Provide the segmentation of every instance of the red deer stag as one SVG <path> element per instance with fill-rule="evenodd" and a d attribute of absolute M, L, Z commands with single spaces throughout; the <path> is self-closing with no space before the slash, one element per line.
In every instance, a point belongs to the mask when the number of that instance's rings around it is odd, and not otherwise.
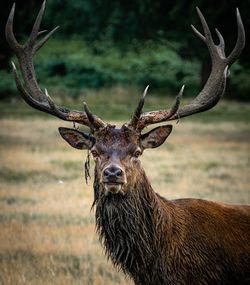
<path fill-rule="evenodd" d="M 228 68 L 239 56 L 244 46 L 245 40 L 244 29 L 238 9 L 237 18 L 238 34 L 236 44 L 229 56 L 225 57 L 223 36 L 216 30 L 219 40 L 219 44 L 215 46 L 208 26 L 201 12 L 197 10 L 204 32 L 204 36 L 192 26 L 193 31 L 207 46 L 211 57 L 212 65 L 210 76 L 201 92 L 187 105 L 180 107 L 180 101 L 183 91 L 182 87 L 173 106 L 169 109 L 142 113 L 147 87 L 130 121 L 120 128 L 106 123 L 92 113 L 84 103 L 84 111 L 74 111 L 56 105 L 46 91 L 42 92 L 37 82 L 32 60 L 33 55 L 38 51 L 54 32 L 57 28 L 48 33 L 44 38 L 37 42 L 41 22 L 45 6 L 45 2 L 38 15 L 27 43 L 20 45 L 13 35 L 13 21 L 15 6 L 13 6 L 6 25 L 6 38 L 11 48 L 17 56 L 25 85 L 21 82 L 13 63 L 13 70 L 17 88 L 25 101 L 34 108 L 52 115 L 66 121 L 70 121 L 85 125 L 90 128 L 90 135 L 75 129 L 59 128 L 60 135 L 72 146 L 78 149 L 85 149 L 90 150 L 95 160 L 94 201 L 97 231 L 108 256 L 116 267 L 122 270 L 132 278 L 137 285 L 188 284 L 220 285 L 225 284 L 250 284 L 250 207 L 242 205 L 233 205 L 196 199 L 167 200 L 154 192 L 140 163 L 139 158 L 145 149 L 158 147 L 163 143 L 172 131 L 172 125 L 159 126 L 146 133 L 142 133 L 143 129 L 151 124 L 173 120 L 208 110 L 216 104 L 224 93 Z"/>

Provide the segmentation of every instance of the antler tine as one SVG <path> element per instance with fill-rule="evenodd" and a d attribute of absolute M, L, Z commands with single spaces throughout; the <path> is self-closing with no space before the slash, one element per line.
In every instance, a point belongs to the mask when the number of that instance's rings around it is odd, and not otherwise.
<path fill-rule="evenodd" d="M 12 64 L 14 76 L 17 88 L 23 99 L 31 106 L 36 109 L 50 114 L 64 120 L 76 122 L 87 126 L 91 128 L 95 125 L 96 129 L 106 124 L 96 116 L 93 117 L 96 122 L 90 122 L 86 113 L 82 111 L 78 111 L 70 110 L 64 107 L 57 106 L 49 95 L 45 88 L 45 93 L 42 92 L 37 82 L 32 58 L 35 54 L 58 28 L 56 27 L 37 43 L 36 42 L 38 36 L 45 32 L 43 31 L 39 31 L 45 8 L 45 1 L 44 1 L 33 26 L 32 31 L 28 40 L 24 45 L 20 45 L 15 38 L 13 31 L 13 23 L 15 8 L 15 3 L 12 8 L 6 25 L 5 33 L 7 41 L 14 52 L 17 56 L 25 84 L 25 88 L 23 85 L 17 73 L 14 63 Z"/>
<path fill-rule="evenodd" d="M 169 116 L 175 115 L 173 114 L 177 113 L 178 110 L 180 105 L 184 90 L 185 86 L 186 85 L 183 85 L 180 90 L 177 96 L 176 95 L 176 100 L 174 104 L 170 110 L 170 114 L 172 114 Z"/>
<path fill-rule="evenodd" d="M 236 8 L 237 27 L 237 40 L 234 48 L 231 53 L 228 57 L 227 60 L 229 67 L 230 67 L 233 62 L 239 57 L 245 45 L 245 33 L 244 28 L 239 10 L 240 9 Z"/>
<path fill-rule="evenodd" d="M 217 46 L 218 51 L 221 52 L 221 57 L 224 58 L 225 58 L 225 44 L 223 36 L 221 34 L 217 28 L 215 28 L 216 33 L 219 39 L 219 44 Z"/>
<path fill-rule="evenodd" d="M 103 127 L 104 127 L 103 122 L 98 118 L 94 115 L 92 113 L 88 107 L 87 103 L 86 102 L 82 103 L 84 104 L 84 110 L 87 116 L 88 120 L 90 123 L 90 128 L 94 131 L 99 129 Z"/>
<path fill-rule="evenodd" d="M 38 32 L 38 36 L 39 36 L 47 32 L 47 30 L 43 30 Z"/>
<path fill-rule="evenodd" d="M 37 38 L 39 31 L 41 23 L 45 8 L 46 1 L 44 1 L 39 12 L 35 21 L 31 32 L 30 37 L 27 43 L 28 45 L 33 46 Z"/>
<path fill-rule="evenodd" d="M 206 41 L 206 39 L 192 24 L 191 27 L 195 34 L 204 42 Z"/>
<path fill-rule="evenodd" d="M 6 25 L 5 32 L 7 41 L 9 44 L 11 48 L 14 52 L 18 53 L 19 49 L 20 51 L 21 46 L 17 41 L 14 35 L 13 30 L 13 21 L 15 10 L 15 3 L 14 3 L 10 12 Z"/>
<path fill-rule="evenodd" d="M 147 85 L 139 102 L 135 111 L 131 120 L 128 124 L 128 126 L 133 127 L 131 128 L 137 129 L 137 125 L 141 115 L 145 100 L 146 95 L 149 87 L 149 85 Z"/>
<path fill-rule="evenodd" d="M 212 61 L 212 62 L 217 61 L 221 60 L 222 56 L 223 58 L 225 57 L 224 46 L 224 40 L 222 36 L 218 30 L 216 29 L 215 29 L 220 41 L 219 45 L 215 45 L 213 39 L 208 25 L 203 15 L 198 7 L 196 7 L 197 13 L 202 25 L 204 33 L 204 37 L 192 24 L 191 26 L 196 35 L 204 42 L 205 42 L 208 48 Z M 219 54 L 218 52 L 219 50 Z"/>
<path fill-rule="evenodd" d="M 205 39 L 210 43 L 212 44 L 210 45 L 214 45 L 214 44 L 210 30 L 208 25 L 203 15 L 198 7 L 196 7 L 196 10 L 199 17 L 204 31 Z"/>
<path fill-rule="evenodd" d="M 222 49 L 224 50 L 225 46 L 225 42 L 223 37 L 217 28 L 215 28 L 215 30 L 219 39 L 219 43 L 218 46 Z"/>
<path fill-rule="evenodd" d="M 58 30 L 60 26 L 55 27 L 53 30 L 52 30 L 42 39 L 35 45 L 34 50 L 35 54 L 49 39 L 57 30 L 57 28 Z"/>
<path fill-rule="evenodd" d="M 170 109 L 165 110 L 161 110 L 146 112 L 141 115 L 138 122 L 137 129 L 141 131 L 142 129 L 151 124 L 159 123 L 165 121 L 169 120 L 171 117 L 178 113 L 179 108 L 185 86 L 183 85 L 178 94 L 174 103 Z"/>
<path fill-rule="evenodd" d="M 207 22 L 198 7 L 197 12 L 203 28 L 204 35 L 199 32 L 192 24 L 191 27 L 196 35 L 206 44 L 209 51 L 212 63 L 212 68 L 208 79 L 204 87 L 198 95 L 188 104 L 184 106 L 177 111 L 174 112 L 175 108 L 168 110 L 162 110 L 144 113 L 142 114 L 138 124 L 138 128 L 142 129 L 147 125 L 155 123 L 177 119 L 208 110 L 215 106 L 223 95 L 225 90 L 228 69 L 231 65 L 239 56 L 245 45 L 245 36 L 244 27 L 238 9 L 236 13 L 237 17 L 238 34 L 237 41 L 233 50 L 227 58 L 225 55 L 225 45 L 223 37 L 216 28 L 216 32 L 219 39 L 219 44 L 215 45 L 209 28 Z M 181 95 L 183 90 L 180 90 Z M 176 104 L 179 107 L 178 101 Z"/>

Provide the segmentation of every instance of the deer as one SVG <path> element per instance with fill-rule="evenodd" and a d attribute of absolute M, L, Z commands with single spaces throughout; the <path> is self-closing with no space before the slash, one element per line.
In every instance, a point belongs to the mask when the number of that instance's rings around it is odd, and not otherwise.
<path fill-rule="evenodd" d="M 238 8 L 236 14 L 238 31 L 236 43 L 230 54 L 226 57 L 224 39 L 216 28 L 219 43 L 215 45 L 208 25 L 203 15 L 197 7 L 197 12 L 205 34 L 200 33 L 195 27 L 191 26 L 194 32 L 207 46 L 211 59 L 211 71 L 208 79 L 200 93 L 186 105 L 180 106 L 184 85 L 180 90 L 171 108 L 147 112 L 143 112 L 143 108 L 148 86 L 146 88 L 130 120 L 121 127 L 107 123 L 92 113 L 85 102 L 83 111 L 72 110 L 56 105 L 46 89 L 42 91 L 38 85 L 33 63 L 33 57 L 57 29 L 57 26 L 39 41 L 38 37 L 45 32 L 39 30 L 45 7 L 45 1 L 39 12 L 28 40 L 22 45 L 18 43 L 13 32 L 13 23 L 15 8 L 14 3 L 7 21 L 5 33 L 7 41 L 18 60 L 23 80 L 22 81 L 13 62 L 12 67 L 17 89 L 22 97 L 31 107 L 54 116 L 62 120 L 80 124 L 90 128 L 88 133 L 75 128 L 59 127 L 59 133 L 68 144 L 77 149 L 91 151 L 95 164 L 93 185 L 96 229 L 107 256 L 112 262 L 115 268 L 121 270 L 133 280 L 136 285 L 188 285 L 208 285 L 250 284 L 250 206 L 224 203 L 192 198 L 170 200 L 161 196 L 154 191 L 140 162 L 140 157 L 146 149 L 157 148 L 165 142 L 173 128 L 171 124 L 161 125 L 143 133 L 145 127 L 155 124 L 174 120 L 209 110 L 217 104 L 225 91 L 228 69 L 239 56 L 244 48 L 245 40 L 244 28 Z"/>

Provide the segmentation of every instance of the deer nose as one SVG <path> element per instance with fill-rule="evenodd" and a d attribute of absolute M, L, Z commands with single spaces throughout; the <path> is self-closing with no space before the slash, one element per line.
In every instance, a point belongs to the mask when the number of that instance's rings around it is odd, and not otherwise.
<path fill-rule="evenodd" d="M 104 179 L 108 182 L 120 182 L 121 178 L 123 177 L 123 173 L 122 169 L 116 166 L 111 166 L 107 167 L 103 172 L 103 175 Z"/>

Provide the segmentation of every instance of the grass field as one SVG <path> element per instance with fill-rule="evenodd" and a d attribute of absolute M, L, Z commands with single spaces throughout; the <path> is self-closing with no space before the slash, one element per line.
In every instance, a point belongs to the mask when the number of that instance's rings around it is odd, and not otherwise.
<path fill-rule="evenodd" d="M 67 123 L 31 112 L 21 103 L 13 109 L 11 104 L 1 103 L 0 163 L 0 284 L 56 284 L 60 285 L 73 284 L 95 285 L 108 284 L 133 284 L 120 272 L 116 272 L 106 258 L 95 231 L 94 220 L 94 212 L 90 210 L 93 201 L 92 180 L 88 186 L 84 183 L 83 164 L 86 157 L 86 153 L 70 148 L 60 137 L 57 131 L 58 126 L 72 126 Z M 145 151 L 142 162 L 155 190 L 167 198 L 193 197 L 237 203 L 250 203 L 250 179 L 249 175 L 250 165 L 250 139 L 249 124 L 250 104 L 223 102 L 207 115 L 199 115 L 197 119 L 185 119 L 174 125 L 174 130 L 167 143 L 158 149 Z M 110 116 L 113 120 L 124 118 L 129 108 L 129 102 L 120 116 L 117 115 L 114 107 Z M 163 104 L 163 99 L 149 99 L 149 106 Z"/>

